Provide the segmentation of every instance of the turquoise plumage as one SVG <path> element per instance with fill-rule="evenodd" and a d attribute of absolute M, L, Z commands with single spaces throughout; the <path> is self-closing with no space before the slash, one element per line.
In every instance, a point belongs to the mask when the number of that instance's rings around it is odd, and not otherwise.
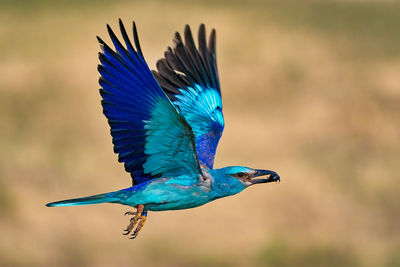
<path fill-rule="evenodd" d="M 138 211 L 125 213 L 133 216 L 124 234 L 131 234 L 131 238 L 135 238 L 144 224 L 148 211 L 158 211 L 184 209 L 196 207 L 217 199 L 238 193 L 250 185 L 281 180 L 279 174 L 269 170 L 260 170 L 239 166 L 213 169 L 216 148 L 224 128 L 224 120 L 222 112 L 222 102 L 216 60 L 216 37 L 215 30 L 211 31 L 209 41 L 207 46 L 204 24 L 199 26 L 198 44 L 196 48 L 189 25 L 184 28 L 184 43 L 179 34 L 175 33 L 174 48 L 169 47 L 165 53 L 165 57 L 157 62 L 157 71 L 151 72 L 144 59 L 138 39 L 135 23 L 133 23 L 134 47 L 130 41 L 121 19 L 118 24 L 125 44 L 124 47 L 107 24 L 108 31 L 115 50 L 111 49 L 102 39 L 98 37 L 102 50 L 99 54 L 100 64 L 98 70 L 101 76 L 99 80 L 103 111 L 109 122 L 115 152 L 119 161 L 124 163 L 125 168 L 131 175 L 133 183 L 131 187 L 114 192 L 50 203 L 48 207 L 110 203 L 116 203 L 136 207 Z"/>

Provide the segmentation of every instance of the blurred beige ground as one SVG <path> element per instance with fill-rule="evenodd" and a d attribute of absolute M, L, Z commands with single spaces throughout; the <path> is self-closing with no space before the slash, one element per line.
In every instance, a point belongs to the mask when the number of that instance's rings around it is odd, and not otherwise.
<path fill-rule="evenodd" d="M 0 266 L 346 266 L 400 266 L 400 137 L 400 5 L 394 1 L 283 1 L 205 1 L 64 1 L 0 1 Z M 46 208 L 44 204 L 50 201 L 110 191 L 130 186 L 130 178 L 113 154 L 109 129 L 101 110 L 96 71 L 98 46 L 95 34 L 106 38 L 105 23 L 115 27 L 120 16 L 129 26 L 132 19 L 136 20 L 144 54 L 151 69 L 171 41 L 175 30 L 181 31 L 186 22 L 196 28 L 200 22 L 217 29 L 217 50 L 226 124 L 226 128 L 217 153 L 216 166 L 239 165 L 273 169 L 280 173 L 283 182 L 249 188 L 242 193 L 192 210 L 150 213 L 148 222 L 137 240 L 132 241 L 120 235 L 128 220 L 123 214 L 128 208 L 114 205 L 55 208 Z"/>

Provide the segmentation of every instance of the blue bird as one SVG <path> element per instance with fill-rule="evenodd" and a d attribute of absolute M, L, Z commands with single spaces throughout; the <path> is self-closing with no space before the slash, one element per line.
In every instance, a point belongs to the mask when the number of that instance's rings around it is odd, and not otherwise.
<path fill-rule="evenodd" d="M 193 208 L 224 197 L 236 194 L 251 185 L 276 181 L 280 181 L 279 175 L 273 171 L 237 166 L 213 169 L 215 152 L 224 128 L 224 121 L 219 80 L 216 59 L 216 30 L 212 29 L 207 45 L 205 25 L 201 24 L 198 31 L 198 41 L 196 47 L 189 25 L 184 26 L 184 42 L 177 31 L 173 41 L 173 48 L 169 47 L 162 58 L 156 63 L 157 71 L 150 71 L 140 47 L 135 23 L 133 22 L 133 46 L 121 20 L 118 22 L 125 46 L 121 44 L 108 24 L 108 32 L 115 49 L 110 48 L 101 38 L 97 37 L 102 50 L 99 54 L 98 70 L 101 76 L 99 80 L 103 111 L 108 120 L 111 130 L 114 152 L 118 154 L 118 161 L 124 163 L 125 169 L 132 176 L 132 186 L 118 191 L 90 196 L 48 203 L 47 207 L 81 205 L 105 203 L 117 203 L 137 208 L 136 212 L 130 211 L 124 214 L 133 216 L 124 234 L 130 234 L 130 238 L 135 238 L 145 223 L 148 211 L 161 211 Z"/>

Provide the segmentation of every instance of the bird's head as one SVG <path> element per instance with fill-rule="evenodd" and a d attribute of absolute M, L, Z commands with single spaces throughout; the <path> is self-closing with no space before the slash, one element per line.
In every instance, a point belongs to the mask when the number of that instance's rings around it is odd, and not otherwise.
<path fill-rule="evenodd" d="M 212 170 L 215 183 L 221 189 L 225 188 L 226 190 L 230 190 L 232 194 L 238 193 L 247 187 L 256 184 L 273 182 L 280 181 L 280 176 L 275 172 L 270 170 L 254 169 L 246 167 L 238 166 L 232 166 L 219 169 Z"/>

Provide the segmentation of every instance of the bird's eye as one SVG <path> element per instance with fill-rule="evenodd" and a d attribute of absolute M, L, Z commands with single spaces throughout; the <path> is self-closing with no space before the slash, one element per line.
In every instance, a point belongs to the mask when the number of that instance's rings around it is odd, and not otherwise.
<path fill-rule="evenodd" d="M 238 172 L 236 175 L 236 177 L 241 178 L 242 178 L 246 176 L 246 173 L 242 172 Z"/>

